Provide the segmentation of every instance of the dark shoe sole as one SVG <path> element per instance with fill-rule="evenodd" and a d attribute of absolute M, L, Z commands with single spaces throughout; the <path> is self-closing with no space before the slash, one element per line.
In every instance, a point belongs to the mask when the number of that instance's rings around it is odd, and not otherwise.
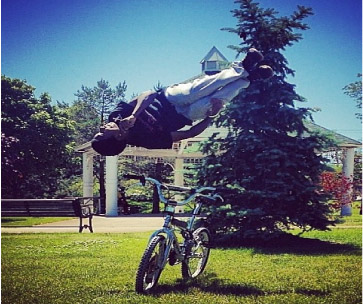
<path fill-rule="evenodd" d="M 250 81 L 262 79 L 267 79 L 271 78 L 274 74 L 274 72 L 273 70 L 270 66 L 266 65 L 262 65 L 249 72 L 249 74 L 248 78 Z"/>
<path fill-rule="evenodd" d="M 250 48 L 246 56 L 242 62 L 243 67 L 249 72 L 253 70 L 259 62 L 263 60 L 264 58 L 263 54 L 259 51 L 257 49 L 251 48 Z"/>

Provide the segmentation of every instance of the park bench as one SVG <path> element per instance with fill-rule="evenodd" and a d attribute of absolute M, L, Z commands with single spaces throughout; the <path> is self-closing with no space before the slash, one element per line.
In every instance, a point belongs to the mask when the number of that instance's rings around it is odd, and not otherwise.
<path fill-rule="evenodd" d="M 79 217 L 79 232 L 82 232 L 86 227 L 93 233 L 92 221 L 93 215 L 97 213 L 97 204 L 99 201 L 99 197 L 71 197 L 73 198 L 57 199 L 1 199 L 1 217 L 22 217 L 26 216 L 33 217 Z M 88 219 L 88 224 L 83 224 L 83 219 Z"/>

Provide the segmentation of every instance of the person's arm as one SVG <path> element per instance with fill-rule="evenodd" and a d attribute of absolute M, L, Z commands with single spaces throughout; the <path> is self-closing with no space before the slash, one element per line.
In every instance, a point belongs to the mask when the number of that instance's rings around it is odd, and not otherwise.
<path fill-rule="evenodd" d="M 186 130 L 177 131 L 171 132 L 172 141 L 174 142 L 189 138 L 195 137 L 201 133 L 208 127 L 212 120 L 212 118 L 208 117 L 203 120 L 197 124 L 191 127 L 190 129 Z"/>
<path fill-rule="evenodd" d="M 154 100 L 157 95 L 157 93 L 153 91 L 148 91 L 139 95 L 136 99 L 136 104 L 134 101 L 135 107 L 131 115 L 137 118 L 151 103 Z"/>
<path fill-rule="evenodd" d="M 134 106 L 134 109 L 131 115 L 121 120 L 119 124 L 120 129 L 127 130 L 132 127 L 133 127 L 135 123 L 138 116 L 150 105 L 157 95 L 157 93 L 152 91 L 148 91 L 141 94 L 134 100 L 130 102 L 130 105 Z"/>
<path fill-rule="evenodd" d="M 223 100 L 216 98 L 212 98 L 211 101 L 211 109 L 206 113 L 207 117 L 203 120 L 197 124 L 193 126 L 188 130 L 171 132 L 172 141 L 174 142 L 189 138 L 195 137 L 195 136 L 200 134 L 201 133 L 208 127 L 212 120 L 214 118 L 217 116 L 224 106 L 224 104 Z"/>

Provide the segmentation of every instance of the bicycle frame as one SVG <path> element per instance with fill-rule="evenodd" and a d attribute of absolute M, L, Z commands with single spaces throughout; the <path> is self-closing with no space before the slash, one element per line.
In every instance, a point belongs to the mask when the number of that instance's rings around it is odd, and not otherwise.
<path fill-rule="evenodd" d="M 136 277 L 136 292 L 143 292 L 150 289 L 157 284 L 160 274 L 168 262 L 171 266 L 177 263 L 181 263 L 182 274 L 184 278 L 195 277 L 199 275 L 204 269 L 208 259 L 209 253 L 208 247 L 197 240 L 206 240 L 207 244 L 210 239 L 210 234 L 207 228 L 201 227 L 194 231 L 194 223 L 201 210 L 202 205 L 205 200 L 210 200 L 214 203 L 219 197 L 223 202 L 223 198 L 217 194 L 212 194 L 217 189 L 213 187 L 202 187 L 195 189 L 163 184 L 155 179 L 143 176 L 135 175 L 126 175 L 123 177 L 131 179 L 138 179 L 140 182 L 133 185 L 141 185 L 145 186 L 146 182 L 150 182 L 156 186 L 160 201 L 165 204 L 165 217 L 163 227 L 151 234 L 148 245 L 140 262 Z M 194 208 L 191 216 L 187 222 L 174 218 L 176 207 L 190 203 L 194 199 L 199 199 L 194 202 Z M 190 192 L 189 196 L 185 199 L 181 201 L 172 200 L 165 198 L 162 192 L 162 188 L 183 193 Z M 180 228 L 184 243 L 180 244 L 174 226 Z M 197 267 L 193 267 L 192 259 L 199 259 Z M 160 252 L 153 254 L 155 249 Z M 201 193 L 207 191 L 208 195 Z M 202 253 L 197 249 L 202 249 Z M 198 254 L 194 253 L 198 250 Z"/>
<path fill-rule="evenodd" d="M 164 255 L 164 259 L 160 267 L 160 268 L 164 268 L 167 263 L 167 260 L 169 256 L 170 252 L 173 247 L 176 251 L 176 256 L 177 260 L 182 261 L 184 258 L 184 254 L 178 242 L 178 240 L 175 234 L 175 229 L 171 228 L 173 217 L 174 219 L 174 211 L 171 211 L 166 215 L 163 227 L 152 234 L 149 239 L 149 243 L 155 236 L 162 234 L 166 235 L 166 247 Z M 190 217 L 185 230 L 191 232 L 196 218 L 199 213 L 203 203 L 197 202 L 191 217 Z M 177 205 L 171 204 L 175 207 Z"/>

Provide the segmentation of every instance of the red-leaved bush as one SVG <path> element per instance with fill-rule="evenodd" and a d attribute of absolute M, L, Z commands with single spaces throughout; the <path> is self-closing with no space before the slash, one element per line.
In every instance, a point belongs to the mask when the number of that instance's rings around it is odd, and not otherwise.
<path fill-rule="evenodd" d="M 331 194 L 335 202 L 333 205 L 334 208 L 341 208 L 341 206 L 351 203 L 351 192 L 353 184 L 351 179 L 345 176 L 341 173 L 331 172 L 323 172 L 321 175 L 321 184 L 323 191 Z"/>

